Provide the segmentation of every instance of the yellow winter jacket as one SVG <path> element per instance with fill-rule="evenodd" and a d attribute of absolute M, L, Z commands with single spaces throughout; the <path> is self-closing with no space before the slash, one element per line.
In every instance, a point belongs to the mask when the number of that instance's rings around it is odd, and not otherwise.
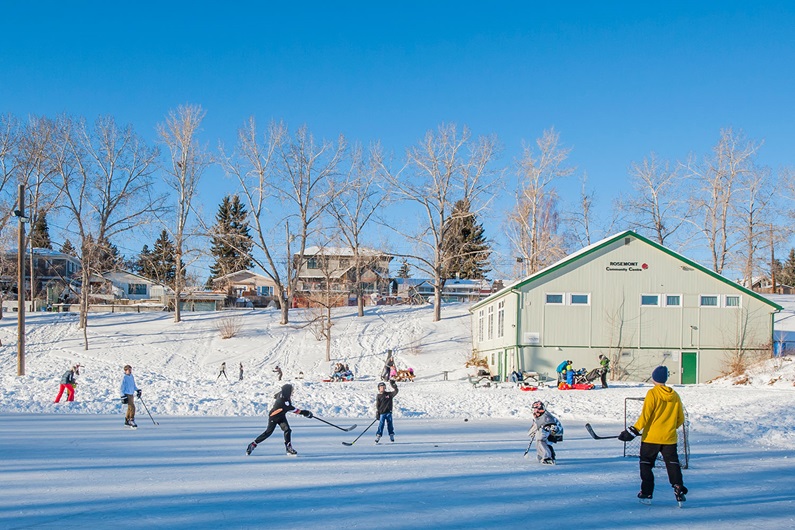
<path fill-rule="evenodd" d="M 684 423 L 683 407 L 679 395 L 670 387 L 660 384 L 656 385 L 647 393 L 641 414 L 634 426 L 638 431 L 642 432 L 642 441 L 647 443 L 660 444 L 677 444 L 677 428 Z"/>

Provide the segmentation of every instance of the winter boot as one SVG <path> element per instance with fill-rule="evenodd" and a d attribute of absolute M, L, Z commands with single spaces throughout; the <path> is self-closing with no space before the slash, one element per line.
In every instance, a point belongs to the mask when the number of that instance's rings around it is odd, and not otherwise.
<path fill-rule="evenodd" d="M 390 441 L 392 442 L 396 441 L 395 440 L 394 434 L 390 434 L 389 437 L 390 437 Z"/>
<path fill-rule="evenodd" d="M 375 438 L 375 443 L 378 444 L 380 442 L 381 436 L 382 435 L 377 434 Z"/>
<path fill-rule="evenodd" d="M 639 492 L 637 496 L 639 500 L 642 504 L 650 505 L 651 504 L 652 496 L 651 494 L 645 494 L 641 491 L 642 492 Z"/>
<path fill-rule="evenodd" d="M 285 445 L 287 454 L 290 455 L 297 455 L 298 453 L 292 447 L 291 443 L 286 443 Z"/>
<path fill-rule="evenodd" d="M 677 484 L 672 486 L 674 490 L 676 500 L 680 503 L 685 502 L 686 498 L 685 496 L 688 492 L 688 489 L 682 485 Z"/>
<path fill-rule="evenodd" d="M 257 447 L 257 443 L 255 442 L 251 442 L 247 447 L 246 452 L 246 456 L 250 455 L 253 450 Z"/>

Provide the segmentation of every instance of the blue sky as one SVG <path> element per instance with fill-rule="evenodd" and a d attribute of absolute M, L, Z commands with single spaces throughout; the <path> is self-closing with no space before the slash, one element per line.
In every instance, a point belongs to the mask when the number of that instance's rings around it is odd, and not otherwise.
<path fill-rule="evenodd" d="M 688 153 L 706 154 L 725 126 L 743 130 L 748 137 L 765 141 L 759 160 L 775 169 L 795 165 L 795 106 L 792 101 L 795 58 L 795 3 L 717 2 L 529 2 L 490 3 L 444 2 L 349 2 L 341 6 L 328 2 L 303 2 L 290 6 L 257 3 L 147 2 L 6 2 L 0 27 L 0 111 L 20 116 L 68 113 L 90 119 L 108 113 L 153 141 L 156 124 L 181 103 L 200 104 L 207 111 L 203 138 L 213 147 L 221 140 L 231 147 L 237 128 L 251 115 L 263 125 L 272 119 L 283 120 L 293 128 L 305 123 L 318 138 L 340 135 L 365 144 L 378 139 L 398 156 L 443 121 L 469 126 L 475 134 L 496 134 L 503 147 L 500 164 L 508 166 L 518 155 L 523 141 L 529 143 L 553 126 L 572 150 L 571 163 L 588 176 L 604 211 L 618 188 L 626 183 L 627 167 L 653 151 L 665 159 L 684 159 Z M 235 189 L 216 169 L 207 175 L 202 189 L 208 210 L 215 212 L 221 194 Z M 560 187 L 565 199 L 577 192 L 575 179 Z"/>

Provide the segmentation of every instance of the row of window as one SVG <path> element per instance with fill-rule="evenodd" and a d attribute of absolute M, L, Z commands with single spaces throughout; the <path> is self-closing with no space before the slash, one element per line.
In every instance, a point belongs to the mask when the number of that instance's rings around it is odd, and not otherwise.
<path fill-rule="evenodd" d="M 547 293 L 545 300 L 547 305 L 590 305 L 590 293 Z M 642 294 L 640 300 L 640 306 L 665 307 L 682 307 L 682 295 L 678 294 Z M 740 295 L 699 295 L 699 307 L 741 307 L 741 299 Z"/>
<path fill-rule="evenodd" d="M 486 335 L 490 341 L 494 338 L 494 306 L 489 306 L 487 310 L 481 309 L 478 313 L 478 339 L 481 343 Z M 497 337 L 500 338 L 504 336 L 505 316 L 505 301 L 499 301 L 497 305 Z"/>

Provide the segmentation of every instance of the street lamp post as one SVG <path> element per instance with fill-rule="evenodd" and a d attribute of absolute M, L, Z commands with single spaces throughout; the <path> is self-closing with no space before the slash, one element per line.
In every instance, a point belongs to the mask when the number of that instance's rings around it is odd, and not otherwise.
<path fill-rule="evenodd" d="M 18 331 L 17 356 L 17 376 L 25 376 L 25 370 L 25 223 L 30 220 L 25 215 L 24 197 L 25 199 L 25 188 L 24 184 L 19 184 L 19 196 L 18 203 L 19 209 L 14 211 L 14 216 L 19 220 L 18 239 Z"/>

